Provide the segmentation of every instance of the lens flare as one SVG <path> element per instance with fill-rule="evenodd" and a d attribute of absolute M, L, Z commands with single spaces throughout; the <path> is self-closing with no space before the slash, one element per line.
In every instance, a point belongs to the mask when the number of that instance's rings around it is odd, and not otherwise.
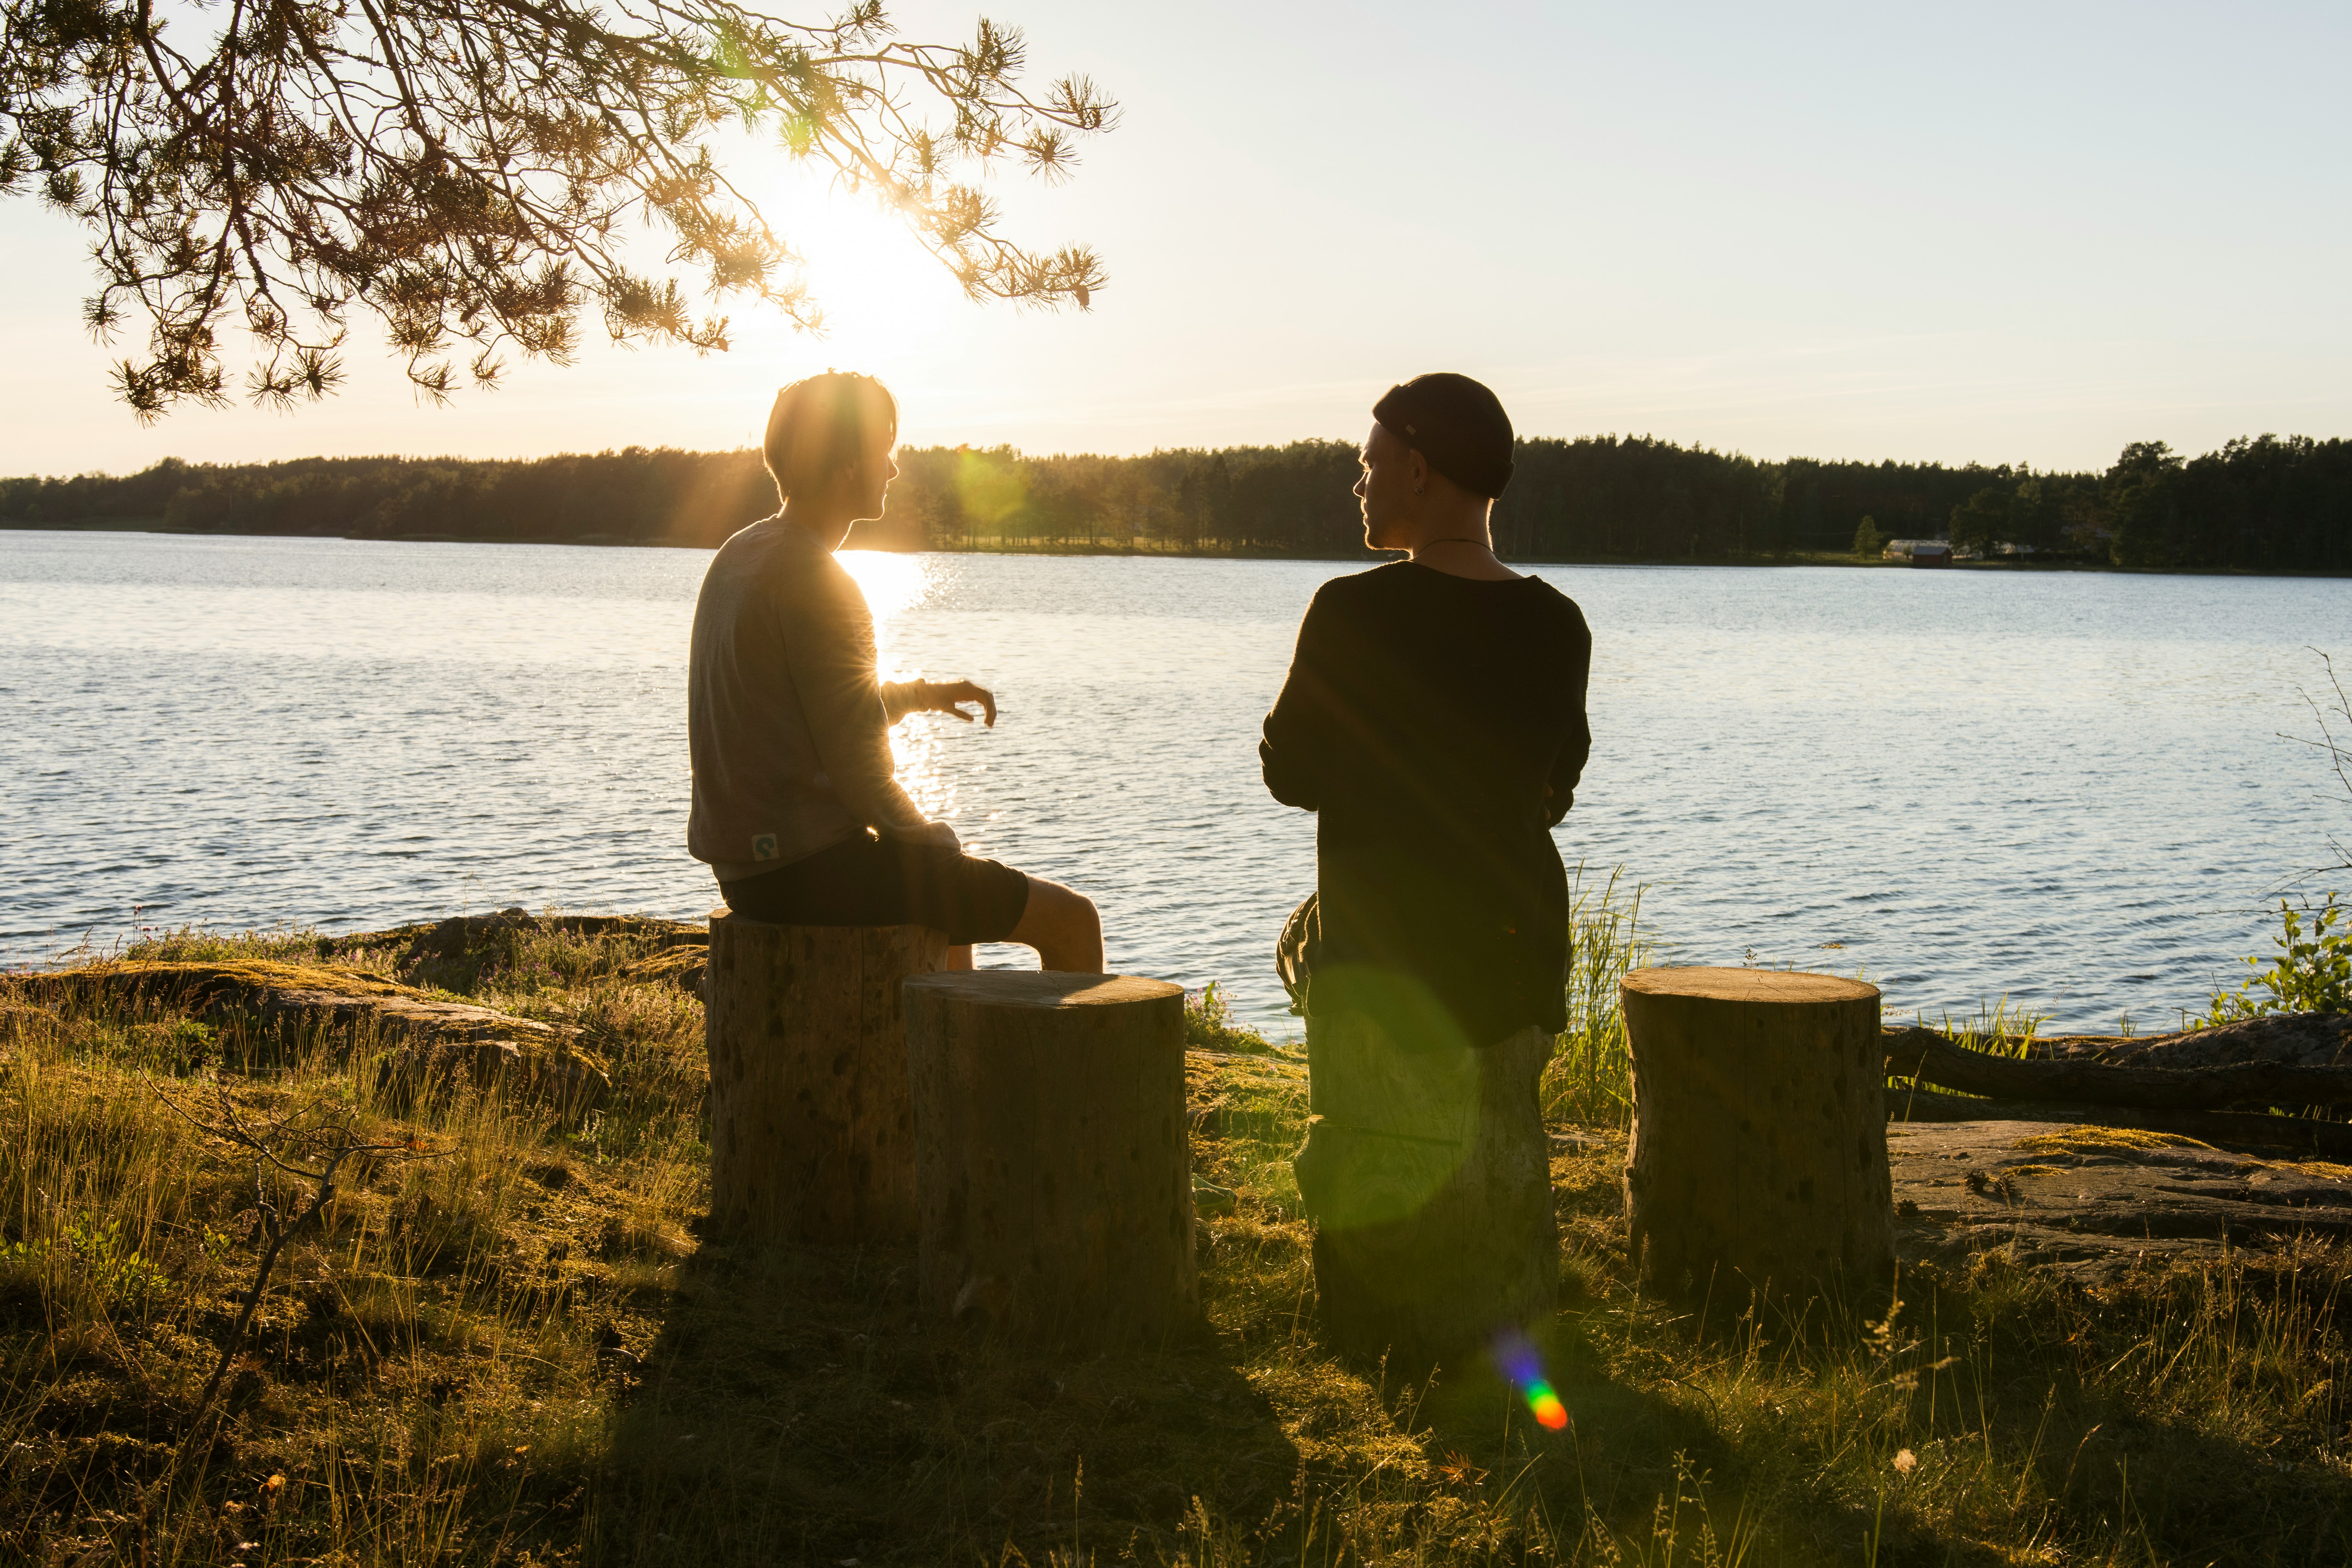
<path fill-rule="evenodd" d="M 1496 1336 L 1493 1347 L 1493 1357 L 1499 1371 L 1520 1390 L 1538 1423 L 1549 1430 L 1562 1430 L 1570 1419 L 1564 1404 L 1545 1376 L 1540 1352 L 1522 1332 L 1508 1329 Z"/>

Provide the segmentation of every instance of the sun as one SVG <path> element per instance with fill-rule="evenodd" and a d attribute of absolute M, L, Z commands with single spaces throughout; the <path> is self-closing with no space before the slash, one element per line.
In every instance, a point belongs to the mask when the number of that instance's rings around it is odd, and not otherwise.
<path fill-rule="evenodd" d="M 756 309 L 737 312 L 753 359 L 786 359 L 794 376 L 832 366 L 880 375 L 886 382 L 919 374 L 944 353 L 951 353 L 973 310 L 945 267 L 924 247 L 905 218 L 866 195 L 849 192 L 817 177 L 815 170 L 774 153 L 754 155 L 736 171 L 748 189 L 757 189 L 768 222 L 803 260 L 802 279 L 823 322 L 817 332 L 795 331 Z M 758 379 L 778 379 L 765 367 Z"/>

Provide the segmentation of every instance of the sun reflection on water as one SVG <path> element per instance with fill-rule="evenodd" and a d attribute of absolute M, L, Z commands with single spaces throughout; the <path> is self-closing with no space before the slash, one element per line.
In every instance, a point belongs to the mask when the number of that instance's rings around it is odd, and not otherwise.
<path fill-rule="evenodd" d="M 2084 1033 L 2200 1001 L 2210 978 L 2269 942 L 2254 895 L 2329 837 L 2333 808 L 2297 746 L 2315 647 L 2352 646 L 2352 601 L 2335 582 L 2062 574 L 2022 577 L 1542 567 L 1596 627 L 1595 761 L 1558 842 L 1569 860 L 1651 884 L 1643 915 L 1677 962 L 1738 962 L 1742 950 L 1881 981 L 1895 1010 L 1970 1016 L 1989 995 L 2050 1009 L 2053 1027 Z M 698 916 L 716 889 L 688 851 L 687 658 L 703 552 L 0 530 L 0 773 L 14 816 L 0 816 L 0 963 L 37 961 L 133 915 L 245 929 L 290 918 L 363 930 L 488 901 Z M 858 553 L 845 557 L 877 611 L 886 675 L 975 679 L 1003 702 L 994 731 L 928 714 L 895 727 L 905 787 L 978 850 L 1095 898 L 1122 971 L 1230 988 L 1248 1020 L 1287 1038 L 1298 1029 L 1266 953 L 1315 874 L 1315 820 L 1266 795 L 1255 748 L 1312 593 L 1349 563 Z M 1891 811 L 1888 757 L 1933 773 L 1937 786 Z"/>
<path fill-rule="evenodd" d="M 836 552 L 835 558 L 856 581 L 866 598 L 876 621 L 877 639 L 886 639 L 889 622 L 925 597 L 930 583 L 930 563 L 927 557 L 881 551 L 845 550 Z"/>
<path fill-rule="evenodd" d="M 879 672 L 885 681 L 923 678 L 927 671 L 904 665 L 898 658 L 900 616 L 927 599 L 933 584 L 933 563 L 926 557 L 878 551 L 840 551 L 835 557 L 856 581 L 866 600 L 874 620 Z M 927 816 L 954 822 L 957 811 L 957 791 L 942 749 L 943 731 L 956 721 L 917 714 L 892 728 L 890 737 L 898 780 Z"/>

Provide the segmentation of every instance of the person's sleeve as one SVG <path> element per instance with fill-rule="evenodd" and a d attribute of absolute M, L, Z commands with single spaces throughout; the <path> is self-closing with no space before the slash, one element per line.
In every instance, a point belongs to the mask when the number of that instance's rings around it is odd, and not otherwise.
<path fill-rule="evenodd" d="M 929 693 L 929 682 L 919 679 L 903 682 L 881 682 L 879 688 L 887 725 L 894 725 L 908 714 L 920 709 Z"/>
<path fill-rule="evenodd" d="M 1324 795 L 1324 774 L 1329 753 L 1331 689 L 1328 674 L 1328 625 L 1332 612 L 1325 591 L 1318 594 L 1302 622 L 1292 665 L 1276 702 L 1265 720 L 1259 751 L 1264 779 L 1269 793 L 1280 803 L 1313 812 L 1320 808 Z"/>
<path fill-rule="evenodd" d="M 809 582 L 786 596 L 784 638 L 788 675 L 833 792 L 855 816 L 884 835 L 957 846 L 952 828 L 947 823 L 929 821 L 897 782 L 888 739 L 889 716 L 879 679 L 871 615 L 845 574 L 842 583 Z"/>
<path fill-rule="evenodd" d="M 1587 707 L 1591 656 L 1591 635 L 1580 611 L 1571 611 L 1573 618 L 1559 673 L 1564 685 L 1563 731 L 1548 782 L 1547 814 L 1550 825 L 1557 826 L 1572 807 L 1576 789 L 1590 756 L 1591 742 Z"/>

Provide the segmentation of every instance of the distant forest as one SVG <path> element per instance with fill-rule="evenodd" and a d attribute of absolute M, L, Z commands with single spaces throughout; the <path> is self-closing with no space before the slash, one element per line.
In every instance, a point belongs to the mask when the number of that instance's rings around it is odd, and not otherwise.
<path fill-rule="evenodd" d="M 1948 537 L 1959 548 L 2026 547 L 2044 557 L 2126 567 L 2352 572 L 2352 441 L 2263 436 L 2188 458 L 2158 442 L 2131 444 L 2105 473 L 2038 472 L 2027 468 L 1756 459 L 1652 439 L 1612 437 L 1520 441 L 1516 479 L 1494 512 L 1498 549 L 1516 560 L 1772 560 L 1804 554 L 1876 553 L 1878 539 Z M 168 459 L 135 476 L 0 479 L 0 525 L 66 527 L 123 523 L 196 532 L 711 546 L 776 505 L 757 453 L 633 449 L 521 461 L 370 458 L 212 467 Z M 1024 456 L 1008 447 L 902 449 L 886 517 L 852 542 L 866 548 L 1094 550 L 1348 558 L 1361 555 L 1351 443 L 1305 440 L 1282 447 L 1168 450 L 1133 458 Z"/>

